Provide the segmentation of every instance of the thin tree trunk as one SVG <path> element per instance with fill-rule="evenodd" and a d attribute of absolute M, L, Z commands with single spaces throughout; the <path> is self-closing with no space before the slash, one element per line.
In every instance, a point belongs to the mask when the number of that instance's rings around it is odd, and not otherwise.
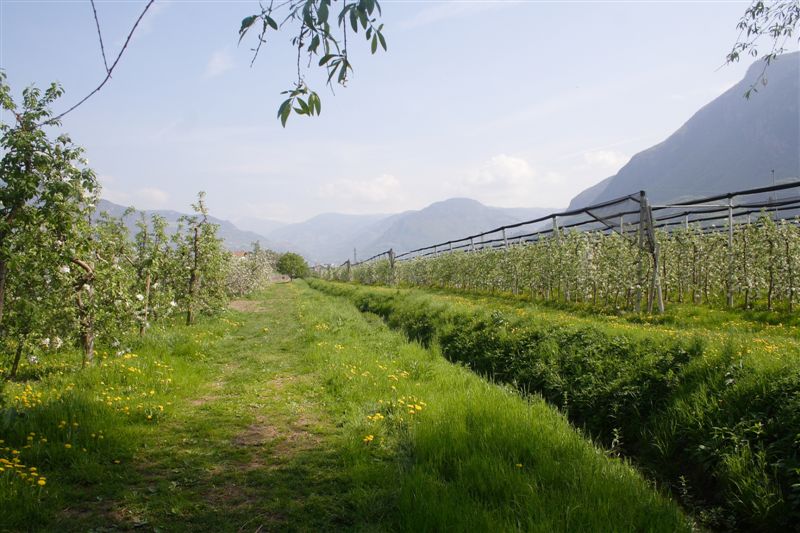
<path fill-rule="evenodd" d="M 9 374 L 6 379 L 10 380 L 16 377 L 17 372 L 24 346 L 25 338 L 26 337 L 22 337 L 19 341 L 17 346 L 13 363 Z"/>
<path fill-rule="evenodd" d="M 194 321 L 194 306 L 196 294 L 197 273 L 198 265 L 198 251 L 199 227 L 194 227 L 193 248 L 193 265 L 190 273 L 189 286 L 189 299 L 187 309 L 187 314 L 186 325 L 192 325 Z"/>
<path fill-rule="evenodd" d="M 150 300 L 151 274 L 149 268 L 146 275 L 145 283 L 144 308 L 143 318 L 140 324 L 139 333 L 139 337 L 143 336 L 149 316 Z"/>
<path fill-rule="evenodd" d="M 94 357 L 94 323 L 93 306 L 94 290 L 93 286 L 94 276 L 94 271 L 93 267 L 84 261 L 72 257 L 71 262 L 84 270 L 84 276 L 76 283 L 76 301 L 79 313 L 80 329 L 80 335 L 83 351 L 83 355 L 82 366 L 93 363 Z M 82 295 L 85 291 L 87 298 L 85 301 Z"/>
<path fill-rule="evenodd" d="M 2 322 L 4 311 L 5 292 L 7 276 L 8 276 L 8 270 L 7 261 L 3 259 L 0 259 L 0 325 Z"/>
<path fill-rule="evenodd" d="M 773 262 L 774 245 L 773 241 L 770 237 L 769 242 L 769 253 L 768 257 L 769 265 L 769 275 L 768 298 L 768 310 L 772 311 L 773 305 L 774 277 L 774 260 Z"/>
<path fill-rule="evenodd" d="M 788 236 L 785 240 L 785 248 L 787 267 L 788 281 L 789 285 L 788 298 L 788 305 L 789 313 L 793 311 L 794 282 L 794 272 L 792 258 L 790 251 L 790 245 Z"/>

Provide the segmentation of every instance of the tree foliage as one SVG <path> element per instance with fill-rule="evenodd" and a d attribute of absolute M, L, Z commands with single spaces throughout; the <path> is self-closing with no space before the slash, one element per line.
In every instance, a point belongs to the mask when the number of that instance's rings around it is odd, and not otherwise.
<path fill-rule="evenodd" d="M 295 253 L 288 252 L 282 255 L 278 260 L 276 267 L 279 273 L 289 276 L 292 279 L 306 277 L 311 273 L 307 263 L 303 257 Z"/>
<path fill-rule="evenodd" d="M 50 107 L 63 93 L 55 83 L 43 92 L 33 86 L 23 91 L 21 103 L 14 102 L 4 76 L 0 71 L 0 102 L 14 122 L 0 124 L 0 327 L 0 376 L 12 378 L 27 361 L 31 364 L 54 350 L 80 348 L 85 366 L 94 363 L 96 342 L 104 355 L 118 350 L 133 335 L 144 335 L 151 326 L 181 314 L 192 324 L 198 315 L 218 313 L 225 309 L 229 294 L 241 294 L 259 286 L 271 275 L 276 255 L 257 246 L 247 261 L 240 261 L 224 250 L 216 225 L 210 222 L 204 193 L 200 193 L 192 214 L 181 218 L 177 228 L 169 228 L 163 216 L 139 214 L 133 236 L 124 221 L 135 214 L 131 207 L 120 219 L 94 211 L 100 188 L 80 149 L 64 134 L 51 139 L 46 129 L 54 125 Z"/>
<path fill-rule="evenodd" d="M 759 85 L 767 85 L 766 71 L 769 65 L 782 53 L 786 51 L 786 47 L 800 23 L 800 0 L 781 0 L 770 2 L 755 0 L 745 11 L 737 26 L 740 31 L 739 37 L 726 58 L 727 63 L 738 62 L 741 56 L 746 55 L 754 58 L 759 56 L 759 45 L 766 38 L 769 51 L 761 54 L 764 64 L 761 73 L 744 94 L 748 98 L 757 91 Z"/>
<path fill-rule="evenodd" d="M 353 69 L 348 52 L 348 31 L 355 35 L 362 31 L 370 45 L 371 53 L 375 54 L 379 47 L 386 51 L 387 47 L 382 25 L 378 20 L 381 15 L 381 8 L 378 0 L 341 0 L 338 13 L 334 13 L 334 5 L 340 0 L 288 0 L 275 2 L 271 0 L 267 6 L 262 5 L 261 12 L 244 18 L 239 29 L 239 42 L 241 42 L 252 27 L 258 28 L 258 34 L 251 64 L 255 61 L 263 45 L 267 43 L 272 34 L 277 34 L 285 27 L 292 27 L 291 43 L 296 49 L 296 79 L 292 87 L 281 93 L 287 96 L 278 109 L 277 115 L 284 127 L 291 113 L 307 116 L 319 115 L 321 111 L 321 101 L 317 92 L 308 86 L 304 73 L 313 63 L 326 70 L 328 87 L 337 84 L 345 87 Z M 301 61 L 305 55 L 308 61 L 306 69 L 301 68 Z"/>

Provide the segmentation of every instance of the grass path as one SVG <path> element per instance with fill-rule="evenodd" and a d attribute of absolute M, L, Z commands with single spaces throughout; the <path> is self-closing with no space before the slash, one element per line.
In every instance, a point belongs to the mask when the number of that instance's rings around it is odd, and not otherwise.
<path fill-rule="evenodd" d="M 298 524 L 309 530 L 328 527 L 348 518 L 341 502 L 341 487 L 348 482 L 340 477 L 341 466 L 336 451 L 337 431 L 324 411 L 312 366 L 303 357 L 306 342 L 296 318 L 297 293 L 291 286 L 278 286 L 258 301 L 237 302 L 239 311 L 234 317 L 240 325 L 233 333 L 216 342 L 207 361 L 209 379 L 191 396 L 176 404 L 175 411 L 138 453 L 138 480 L 121 502 L 114 502 L 115 514 L 126 526 L 155 526 L 166 531 L 235 531 L 284 530 Z"/>
<path fill-rule="evenodd" d="M 25 415 L 1 426 L 13 448 L 31 433 L 50 439 L 23 451 L 20 458 L 48 476 L 47 490 L 25 508 L 0 475 L 0 506 L 18 504 L 16 518 L 0 517 L 0 530 L 103 531 L 513 531 L 682 531 L 691 525 L 675 504 L 657 492 L 623 461 L 608 457 L 571 428 L 563 417 L 540 400 L 525 400 L 509 388 L 496 386 L 388 329 L 379 319 L 361 314 L 351 303 L 316 292 L 301 282 L 276 285 L 252 300 L 237 302 L 229 315 L 190 328 L 176 327 L 147 338 L 132 356 L 109 356 L 100 367 L 85 371 L 65 370 L 41 376 L 42 399 L 25 406 Z M 138 397 L 167 409 L 155 418 Z M 102 426 L 108 436 L 101 444 L 94 435 Z M 66 435 L 72 420 L 81 422 Z"/>

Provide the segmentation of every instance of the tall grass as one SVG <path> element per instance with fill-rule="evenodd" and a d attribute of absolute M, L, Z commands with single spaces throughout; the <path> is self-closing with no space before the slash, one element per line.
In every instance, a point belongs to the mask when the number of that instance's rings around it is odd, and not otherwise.
<path fill-rule="evenodd" d="M 80 355 L 70 350 L 51 356 L 36 364 L 24 362 L 17 382 L 2 382 L 0 396 L 0 530 L 38 530 L 53 520 L 58 511 L 68 509 L 71 503 L 94 493 L 105 499 L 123 494 L 127 482 L 135 477 L 134 454 L 143 434 L 155 431 L 160 420 L 170 416 L 176 391 L 186 394 L 198 383 L 201 372 L 197 365 L 209 340 L 222 334 L 230 326 L 223 321 L 199 331 L 177 326 L 157 331 L 142 341 L 134 340 L 127 350 L 101 351 L 97 365 L 80 370 Z"/>
<path fill-rule="evenodd" d="M 379 323 L 364 320 L 351 305 L 316 297 L 310 302 L 303 314 L 312 342 L 311 355 L 325 371 L 326 391 L 335 398 L 333 405 L 346 408 L 340 415 L 351 436 L 348 457 L 367 457 L 378 462 L 394 456 L 396 465 L 391 475 L 399 491 L 398 509 L 390 516 L 398 529 L 409 531 L 492 531 L 515 530 L 542 531 L 675 531 L 689 529 L 689 523 L 676 506 L 653 489 L 633 468 L 620 459 L 611 458 L 572 428 L 564 417 L 537 397 L 523 398 L 513 388 L 493 385 L 463 367 L 450 364 L 436 352 L 408 342 Z"/>
<path fill-rule="evenodd" d="M 800 459 L 796 440 L 800 430 L 800 357 L 795 339 L 714 329 L 691 328 L 687 337 L 678 329 L 583 318 L 572 319 L 563 313 L 529 307 L 501 306 L 415 291 L 368 288 L 314 281 L 311 286 L 350 299 L 359 309 L 381 315 L 389 325 L 426 344 L 439 346 L 448 359 L 463 363 L 475 371 L 529 392 L 541 394 L 548 402 L 559 407 L 569 419 L 616 452 L 632 458 L 655 478 L 667 481 L 688 506 L 695 510 L 705 525 L 722 528 L 740 528 L 769 531 L 800 522 Z"/>

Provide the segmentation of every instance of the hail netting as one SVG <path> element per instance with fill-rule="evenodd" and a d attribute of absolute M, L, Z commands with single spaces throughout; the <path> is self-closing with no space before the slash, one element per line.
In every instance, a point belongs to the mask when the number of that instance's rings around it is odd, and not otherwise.
<path fill-rule="evenodd" d="M 477 291 L 523 293 L 540 300 L 582 303 L 621 309 L 645 310 L 663 309 L 664 302 L 690 302 L 714 305 L 793 309 L 798 290 L 796 266 L 800 260 L 800 230 L 797 225 L 800 212 L 800 180 L 785 184 L 663 204 L 652 204 L 644 192 L 590 206 L 498 228 L 398 254 L 392 249 L 355 264 L 349 261 L 327 273 L 330 278 L 377 284 L 441 287 Z"/>

